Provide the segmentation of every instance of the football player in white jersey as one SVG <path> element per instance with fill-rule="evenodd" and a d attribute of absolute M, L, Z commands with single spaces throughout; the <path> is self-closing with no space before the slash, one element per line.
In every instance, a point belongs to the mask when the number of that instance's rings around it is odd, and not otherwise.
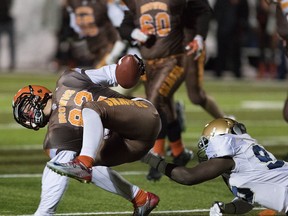
<path fill-rule="evenodd" d="M 288 215 L 288 163 L 282 160 L 277 160 L 274 155 L 269 152 L 247 133 L 244 125 L 234 120 L 227 118 L 220 118 L 214 120 L 205 126 L 200 140 L 198 144 L 199 149 L 198 156 L 200 163 L 194 167 L 189 168 L 165 162 L 162 158 L 158 157 L 150 152 L 143 158 L 143 162 L 148 164 L 178 183 L 186 185 L 194 185 L 205 181 L 210 180 L 222 175 L 227 182 L 230 189 L 237 199 L 225 206 L 220 204 L 217 212 L 211 212 L 216 210 L 211 208 L 210 215 L 222 215 L 222 213 L 235 214 L 242 214 L 251 210 L 257 204 L 262 206 Z"/>

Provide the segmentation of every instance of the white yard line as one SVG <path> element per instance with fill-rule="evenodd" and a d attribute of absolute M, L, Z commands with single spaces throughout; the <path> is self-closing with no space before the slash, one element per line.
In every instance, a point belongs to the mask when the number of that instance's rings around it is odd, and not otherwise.
<path fill-rule="evenodd" d="M 55 216 L 70 216 L 89 215 L 131 215 L 132 212 L 126 211 L 122 211 L 124 212 L 90 212 L 68 213 L 63 213 L 55 214 Z M 210 209 L 193 209 L 189 210 L 179 210 L 161 211 L 154 211 L 150 214 L 154 215 L 161 214 L 166 214 L 168 215 L 173 213 L 174 214 L 178 214 L 180 215 L 184 213 L 196 213 L 205 212 L 209 212 Z M 255 210 L 262 210 L 266 208 L 253 208 L 253 212 Z M 31 215 L 16 215 L 19 216 L 33 216 Z"/>

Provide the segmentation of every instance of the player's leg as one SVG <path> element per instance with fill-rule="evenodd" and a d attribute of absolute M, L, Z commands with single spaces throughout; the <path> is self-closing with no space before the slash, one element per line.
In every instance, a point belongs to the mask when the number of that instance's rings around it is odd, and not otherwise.
<path fill-rule="evenodd" d="M 107 191 L 115 194 L 120 196 L 129 201 L 133 204 L 134 208 L 134 215 L 146 215 L 156 207 L 159 202 L 159 197 L 153 193 L 145 191 L 137 186 L 132 184 L 125 179 L 115 171 L 107 167 L 103 166 L 94 166 L 92 169 L 92 183 L 97 186 Z"/>
<path fill-rule="evenodd" d="M 183 82 L 185 78 L 185 73 L 183 69 L 183 60 L 181 56 L 177 57 L 170 57 L 163 60 L 159 62 L 153 63 L 147 66 L 147 83 L 145 87 L 147 97 L 156 107 L 160 114 L 162 123 L 162 129 L 157 139 L 153 148 L 153 152 L 161 156 L 165 156 L 165 147 L 164 149 L 166 135 L 168 138 L 174 159 L 183 153 L 185 153 L 185 148 L 181 136 L 181 132 L 182 132 L 180 124 L 178 120 L 174 102 L 173 97 L 174 94 Z M 150 168 L 147 178 L 149 180 L 159 180 L 161 176 L 160 173 L 152 168 Z"/>
<path fill-rule="evenodd" d="M 68 185 L 69 180 L 66 176 L 62 176 L 53 171 L 46 166 L 44 169 L 42 177 L 42 182 L 41 199 L 38 207 L 34 215 L 37 216 L 49 215 L 53 215 L 56 211 L 58 204 L 60 201 Z M 71 151 L 62 151 L 56 155 L 50 162 L 55 162 L 64 163 L 68 162 L 73 159 L 76 155 L 76 153 Z"/>
<path fill-rule="evenodd" d="M 208 96 L 203 88 L 202 81 L 203 83 L 205 56 L 205 52 L 203 52 L 199 59 L 195 61 L 190 57 L 189 56 L 185 57 L 185 62 L 186 78 L 185 80 L 188 96 L 191 102 L 196 105 L 199 105 L 214 118 L 219 118 L 224 116 L 224 112 L 220 109 L 212 97 Z"/>
<path fill-rule="evenodd" d="M 105 105 L 101 106 L 103 109 L 103 115 L 108 117 L 102 120 L 104 127 L 110 129 L 111 132 L 103 144 L 96 159 L 97 164 L 102 163 L 109 166 L 113 165 L 117 165 L 138 160 L 140 159 L 152 148 L 160 130 L 161 124 L 159 114 L 153 105 L 147 101 L 136 101 L 124 99 L 119 99 L 118 102 L 123 104 L 122 106 L 118 104 L 114 106 Z M 115 101 L 111 100 L 108 104 L 112 105 Z M 100 103 L 104 103 L 109 102 L 104 100 Z"/>
<path fill-rule="evenodd" d="M 96 154 L 100 151 L 101 145 L 109 152 L 111 147 L 116 148 L 120 145 L 117 140 L 108 145 L 107 141 L 103 142 L 104 139 L 109 137 L 109 134 L 104 134 L 104 128 L 108 129 L 112 132 L 119 133 L 122 139 L 136 140 L 140 141 L 130 148 L 134 149 L 129 156 L 126 154 L 119 154 L 119 152 L 114 152 L 117 156 L 111 158 L 114 164 L 120 164 L 124 162 L 130 162 L 141 159 L 152 147 L 161 127 L 161 124 L 158 112 L 152 104 L 148 101 L 143 99 L 138 101 L 121 98 L 107 98 L 106 100 L 90 102 L 85 103 L 82 111 L 83 123 L 83 142 L 80 154 L 76 159 L 64 164 L 49 163 L 50 168 L 55 171 L 86 183 L 91 181 L 91 169 L 96 158 Z M 102 165 L 101 160 L 97 159 L 97 165 Z M 111 155 L 107 155 L 108 159 Z M 108 163 L 104 165 L 112 165 Z M 110 147 L 109 148 L 104 146 L 106 145 Z"/>

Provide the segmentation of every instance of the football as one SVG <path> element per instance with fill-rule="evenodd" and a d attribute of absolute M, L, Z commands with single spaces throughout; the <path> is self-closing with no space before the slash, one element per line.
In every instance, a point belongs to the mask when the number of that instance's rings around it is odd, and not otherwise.
<path fill-rule="evenodd" d="M 139 70 L 138 60 L 132 55 L 129 54 L 124 56 L 118 61 L 116 68 L 116 78 L 119 85 L 124 88 L 127 89 L 134 87 L 138 82 L 139 78 L 140 78 L 141 74 Z"/>

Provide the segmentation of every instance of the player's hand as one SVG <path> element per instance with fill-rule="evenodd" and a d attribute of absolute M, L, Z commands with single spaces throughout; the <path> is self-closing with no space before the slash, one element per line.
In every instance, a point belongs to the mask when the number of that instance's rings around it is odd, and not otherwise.
<path fill-rule="evenodd" d="M 143 61 L 138 55 L 134 54 L 134 56 L 138 61 L 138 66 L 140 74 L 140 75 L 144 75 L 146 70 L 145 67 L 145 65 Z"/>
<path fill-rule="evenodd" d="M 194 38 L 185 48 L 187 51 L 187 55 L 194 55 L 194 60 L 196 60 L 200 57 L 202 53 L 204 48 L 204 44 L 203 37 L 199 35 L 196 35 Z"/>
<path fill-rule="evenodd" d="M 164 160 L 163 158 L 158 155 L 154 154 L 151 149 L 141 160 L 141 162 L 145 163 L 155 168 L 157 168 L 160 162 Z"/>
<path fill-rule="evenodd" d="M 152 32 L 144 31 L 143 31 L 138 28 L 136 28 L 132 31 L 131 36 L 139 45 L 143 45 L 148 48 L 152 47 L 155 43 L 156 41 L 156 37 Z"/>
<path fill-rule="evenodd" d="M 212 206 L 210 209 L 210 211 L 209 216 L 221 216 L 224 214 L 222 214 L 224 210 L 224 204 L 225 203 L 216 201 Z"/>
<path fill-rule="evenodd" d="M 141 44 L 144 44 L 148 39 L 148 35 L 142 31 L 138 28 L 136 28 L 132 31 L 131 36 L 132 38 Z"/>

